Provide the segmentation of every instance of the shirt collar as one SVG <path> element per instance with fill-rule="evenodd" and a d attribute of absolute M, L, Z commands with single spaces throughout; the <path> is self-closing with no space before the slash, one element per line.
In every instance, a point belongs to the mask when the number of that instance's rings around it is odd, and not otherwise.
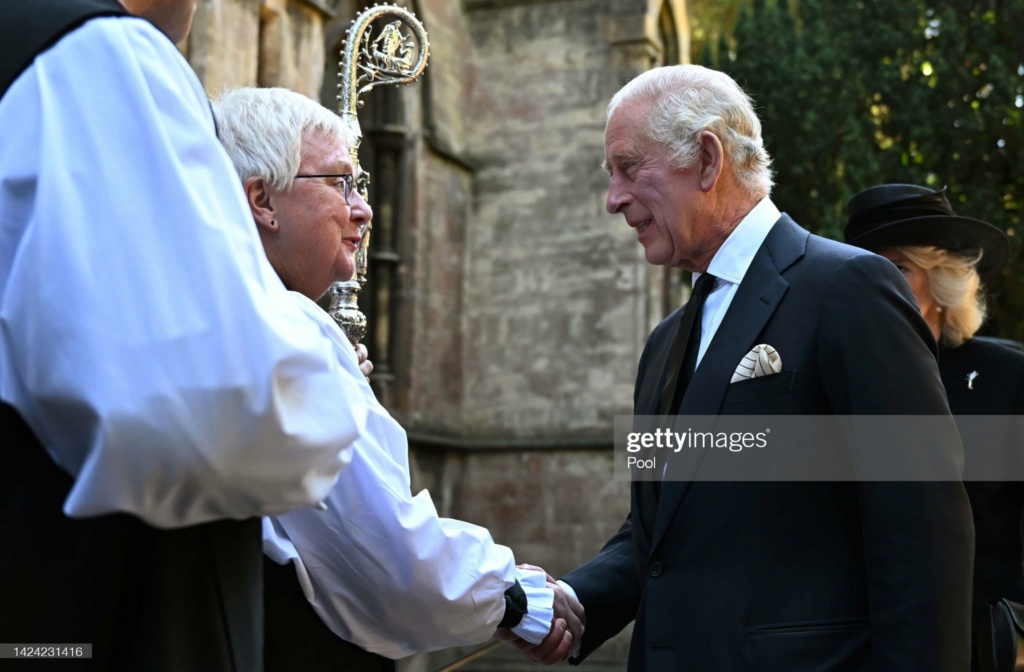
<path fill-rule="evenodd" d="M 710 263 L 707 271 L 719 279 L 734 284 L 739 284 L 771 229 L 782 214 L 767 195 L 744 217 L 720 247 Z M 693 273 L 692 278 L 694 284 L 702 273 Z"/>

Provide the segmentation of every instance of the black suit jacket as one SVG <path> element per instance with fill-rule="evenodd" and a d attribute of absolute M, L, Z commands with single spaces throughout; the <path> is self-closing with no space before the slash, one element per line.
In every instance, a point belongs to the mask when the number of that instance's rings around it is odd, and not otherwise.
<path fill-rule="evenodd" d="M 969 507 L 962 483 L 809 482 L 712 483 L 698 480 L 664 483 L 650 536 L 635 520 L 652 513 L 644 510 L 634 482 L 631 515 L 596 558 L 565 576 L 587 610 L 581 659 L 636 618 L 628 668 L 635 672 L 756 670 L 760 672 L 935 671 L 963 672 L 969 666 L 969 611 L 973 532 Z M 680 414 L 925 415 L 949 413 L 935 363 L 933 340 L 904 281 L 888 260 L 810 234 L 783 215 L 768 235 L 741 284 L 682 401 Z M 673 314 L 653 330 L 641 359 L 635 393 L 636 414 L 657 415 L 678 314 Z M 783 359 L 782 373 L 730 384 L 731 375 L 742 357 L 759 342 L 775 346 Z M 962 467 L 962 451 L 954 431 L 934 445 L 934 459 L 955 477 Z M 822 450 L 850 451 L 840 438 Z M 845 454 L 854 463 L 863 456 Z"/>

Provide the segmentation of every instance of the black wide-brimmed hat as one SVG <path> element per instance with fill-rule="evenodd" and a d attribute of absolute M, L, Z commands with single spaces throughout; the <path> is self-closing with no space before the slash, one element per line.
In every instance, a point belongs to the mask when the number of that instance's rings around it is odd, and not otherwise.
<path fill-rule="evenodd" d="M 976 269 L 984 281 L 1003 269 L 1008 261 L 1010 250 L 1009 240 L 1002 230 L 986 222 L 956 215 L 945 194 L 946 188 L 938 191 L 910 184 L 888 184 L 867 188 L 852 197 L 848 205 L 848 220 L 844 230 L 844 240 L 849 244 L 875 251 L 888 247 L 911 246 L 932 246 L 968 256 L 982 255 Z"/>

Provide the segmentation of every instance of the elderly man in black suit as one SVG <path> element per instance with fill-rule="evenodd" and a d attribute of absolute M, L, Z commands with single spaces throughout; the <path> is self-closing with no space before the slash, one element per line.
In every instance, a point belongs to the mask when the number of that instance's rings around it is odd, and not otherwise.
<path fill-rule="evenodd" d="M 606 208 L 633 227 L 650 263 L 688 270 L 695 278 L 692 299 L 653 330 L 640 361 L 634 400 L 637 415 L 950 415 L 935 363 L 935 344 L 907 286 L 893 266 L 881 257 L 809 234 L 770 202 L 770 162 L 750 100 L 729 76 L 697 66 L 683 65 L 654 69 L 630 82 L 610 101 L 604 160 L 610 179 Z M 961 671 L 968 669 L 973 525 L 960 475 L 963 457 L 958 437 L 952 432 L 927 446 L 929 462 L 949 478 L 940 482 L 705 482 L 697 471 L 687 481 L 633 484 L 630 517 L 594 559 L 563 577 L 586 608 L 587 622 L 577 663 L 635 619 L 628 669 L 632 672 L 756 670 L 760 672 Z M 777 373 L 732 383 L 739 364 L 752 349 L 776 363 Z M 867 459 L 839 437 L 820 446 L 853 463 Z M 532 657 L 549 663 L 547 644 L 532 648 L 519 644 Z"/>

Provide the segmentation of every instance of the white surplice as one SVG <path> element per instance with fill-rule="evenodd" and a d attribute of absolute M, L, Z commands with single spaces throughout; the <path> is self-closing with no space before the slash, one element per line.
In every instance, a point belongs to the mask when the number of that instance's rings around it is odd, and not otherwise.
<path fill-rule="evenodd" d="M 281 512 L 322 500 L 351 456 L 351 444 L 366 422 L 366 407 L 352 378 L 359 372 L 353 359 L 340 357 L 312 314 L 318 308 L 294 301 L 267 261 L 234 169 L 215 136 L 209 102 L 190 67 L 171 42 L 147 22 L 132 17 L 92 19 L 36 58 L 0 100 L 0 399 L 16 408 L 53 457 L 76 480 L 63 508 L 73 518 L 126 511 L 157 527 L 175 527 L 223 518 L 242 518 Z"/>

